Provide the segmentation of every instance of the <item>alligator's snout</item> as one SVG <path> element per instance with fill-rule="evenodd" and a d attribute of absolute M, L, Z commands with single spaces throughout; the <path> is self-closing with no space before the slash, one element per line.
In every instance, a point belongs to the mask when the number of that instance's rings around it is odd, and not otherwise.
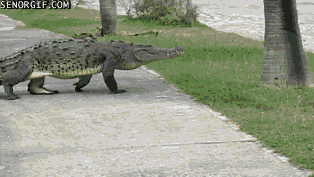
<path fill-rule="evenodd" d="M 153 61 L 167 59 L 178 57 L 184 54 L 184 50 L 183 47 L 177 46 L 176 46 L 172 48 L 165 48 L 156 46 L 152 46 L 148 48 L 143 48 L 139 49 L 135 52 L 135 56 L 141 61 Z"/>
<path fill-rule="evenodd" d="M 178 55 L 179 56 L 184 54 L 184 50 L 183 47 L 177 46 L 175 46 L 175 52 L 171 53 L 174 55 Z"/>
<path fill-rule="evenodd" d="M 177 50 L 177 49 L 173 52 L 166 53 L 166 58 L 164 59 L 166 59 L 172 58 L 180 56 L 184 54 L 184 50 Z"/>

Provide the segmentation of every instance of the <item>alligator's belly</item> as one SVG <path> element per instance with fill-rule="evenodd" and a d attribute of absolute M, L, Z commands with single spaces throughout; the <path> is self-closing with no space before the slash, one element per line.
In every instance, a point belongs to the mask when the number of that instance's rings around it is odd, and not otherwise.
<path fill-rule="evenodd" d="M 50 76 L 55 78 L 64 79 L 71 79 L 86 75 L 91 74 L 93 75 L 96 74 L 100 73 L 102 71 L 102 67 L 100 66 L 98 67 L 93 68 L 89 68 L 82 70 L 64 70 L 46 71 L 36 71 L 36 70 L 32 72 L 32 73 L 28 78 L 28 79 L 39 78 L 45 76 Z"/>
<path fill-rule="evenodd" d="M 61 73 L 63 72 L 59 73 L 61 74 L 57 73 L 49 76 L 56 78 L 63 79 L 71 79 L 86 75 L 90 74 L 95 75 L 93 74 L 98 74 L 102 71 L 101 70 L 93 69 L 89 69 L 85 70 L 81 71 L 83 70 L 71 71 Z"/>

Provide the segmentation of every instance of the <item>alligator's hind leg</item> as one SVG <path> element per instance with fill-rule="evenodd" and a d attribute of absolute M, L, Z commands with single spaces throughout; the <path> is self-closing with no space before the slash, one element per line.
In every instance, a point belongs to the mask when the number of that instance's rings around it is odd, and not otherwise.
<path fill-rule="evenodd" d="M 31 79 L 30 83 L 28 85 L 28 91 L 32 94 L 36 95 L 43 94 L 56 94 L 60 92 L 56 90 L 51 90 L 47 89 L 44 87 L 43 87 L 45 79 L 45 76 L 43 76 L 43 77 Z"/>
<path fill-rule="evenodd" d="M 79 82 L 78 82 L 72 85 L 76 85 L 75 90 L 77 92 L 82 92 L 85 90 L 80 89 L 87 85 L 90 81 L 92 76 L 92 74 L 87 74 L 89 75 L 80 76 L 79 78 Z"/>
<path fill-rule="evenodd" d="M 13 91 L 13 86 L 8 84 L 9 83 L 3 82 L 3 84 L 6 94 L 7 92 L 8 98 L 7 96 L 6 100 L 11 100 L 20 99 L 20 97 L 14 94 Z"/>

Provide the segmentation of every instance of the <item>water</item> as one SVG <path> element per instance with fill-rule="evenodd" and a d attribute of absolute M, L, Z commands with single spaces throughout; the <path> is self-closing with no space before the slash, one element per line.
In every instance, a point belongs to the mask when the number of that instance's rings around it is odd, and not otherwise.
<path fill-rule="evenodd" d="M 209 4 L 204 5 L 200 5 L 202 14 L 200 14 L 198 20 L 203 23 L 215 29 L 220 31 L 236 33 L 240 35 L 258 40 L 264 40 L 265 26 L 264 5 L 262 0 L 257 1 L 247 0 L 236 0 L 238 1 L 230 0 L 212 0 Z M 314 14 L 311 9 L 314 9 L 314 2 L 311 0 L 297 0 L 298 19 L 299 23 L 300 31 L 302 36 L 304 49 L 308 51 L 314 52 Z"/>
<path fill-rule="evenodd" d="M 207 0 L 198 0 L 197 2 L 193 0 L 194 3 L 200 6 L 201 13 L 197 20 L 204 24 L 213 28 L 220 31 L 236 33 L 242 36 L 248 37 L 257 40 L 263 40 L 265 31 L 264 7 L 263 0 L 210 0 L 210 2 Z M 313 0 L 296 0 L 297 4 L 298 16 L 300 30 L 302 37 L 303 42 L 304 50 L 310 51 L 314 53 L 314 12 L 311 10 L 314 9 L 314 4 Z M 86 3 L 83 5 L 79 5 L 79 7 L 85 7 L 89 9 L 94 9 L 99 10 L 99 0 L 82 0 Z M 125 11 L 121 6 L 117 6 L 117 13 L 120 15 L 125 15 Z"/>

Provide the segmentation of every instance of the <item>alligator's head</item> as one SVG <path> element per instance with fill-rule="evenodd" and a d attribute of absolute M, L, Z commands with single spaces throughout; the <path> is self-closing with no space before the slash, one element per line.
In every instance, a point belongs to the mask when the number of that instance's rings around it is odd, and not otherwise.
<path fill-rule="evenodd" d="M 125 58 L 124 59 L 122 55 L 122 61 L 123 61 L 122 65 L 122 69 L 126 70 L 133 69 L 137 68 L 143 65 L 145 65 L 154 61 L 168 59 L 178 57 L 184 54 L 184 50 L 183 47 L 180 47 L 176 46 L 172 48 L 165 48 L 157 46 L 145 45 L 136 45 L 130 44 L 133 46 L 131 51 L 133 56 L 131 57 Z M 128 57 L 125 54 L 124 57 Z"/>

